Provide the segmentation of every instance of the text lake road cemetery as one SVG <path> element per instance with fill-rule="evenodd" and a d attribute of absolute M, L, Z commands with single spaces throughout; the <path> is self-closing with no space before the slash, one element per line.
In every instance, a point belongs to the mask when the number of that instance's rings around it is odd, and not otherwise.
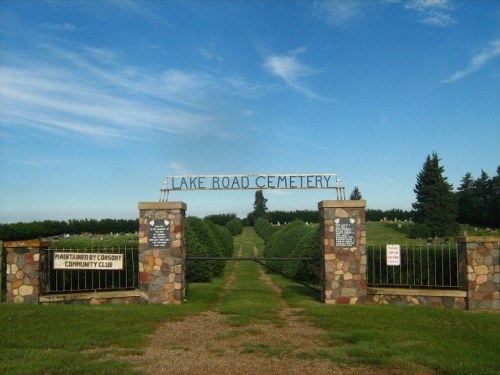
<path fill-rule="evenodd" d="M 251 174 L 249 175 L 211 175 L 189 176 L 168 176 L 164 182 L 163 190 L 171 191 L 176 190 L 235 190 L 252 189 L 256 190 L 265 189 L 335 189 L 339 188 L 339 180 L 336 174 L 271 174 L 267 175 L 259 174 Z"/>

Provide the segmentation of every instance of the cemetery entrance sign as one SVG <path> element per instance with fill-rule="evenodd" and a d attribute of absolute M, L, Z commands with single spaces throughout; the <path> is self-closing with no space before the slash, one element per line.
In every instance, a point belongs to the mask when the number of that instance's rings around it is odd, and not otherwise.
<path fill-rule="evenodd" d="M 163 184 L 161 191 L 160 201 L 167 201 L 169 191 L 194 190 L 254 190 L 277 189 L 336 189 L 337 193 L 337 199 L 345 200 L 345 191 L 343 186 L 340 186 L 340 180 L 336 174 L 321 174 L 314 173 L 310 174 L 259 174 L 229 175 L 167 176 Z"/>

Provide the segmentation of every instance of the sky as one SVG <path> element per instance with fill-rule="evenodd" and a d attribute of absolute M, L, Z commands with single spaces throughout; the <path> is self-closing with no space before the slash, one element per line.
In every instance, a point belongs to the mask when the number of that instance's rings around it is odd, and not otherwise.
<path fill-rule="evenodd" d="M 156 202 L 166 176 L 248 174 L 337 174 L 349 195 L 356 185 L 370 209 L 412 208 L 416 178 L 427 156 L 437 151 L 449 182 L 456 188 L 467 171 L 477 179 L 483 170 L 493 177 L 500 162 L 500 1 L 417 0 L 239 1 L 15 0 L 0 1 L 0 222 L 138 217 L 138 202 Z M 255 191 L 171 191 L 168 200 L 186 202 L 188 215 L 234 213 L 243 218 L 253 209 Z M 268 210 L 316 209 L 319 201 L 336 199 L 334 190 L 265 190 Z"/>

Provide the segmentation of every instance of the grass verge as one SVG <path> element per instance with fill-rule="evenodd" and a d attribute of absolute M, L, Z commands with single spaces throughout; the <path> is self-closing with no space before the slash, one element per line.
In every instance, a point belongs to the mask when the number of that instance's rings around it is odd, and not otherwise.
<path fill-rule="evenodd" d="M 126 356 L 140 354 L 142 346 L 146 345 L 157 324 L 163 321 L 182 319 L 188 315 L 212 308 L 218 299 L 221 292 L 224 280 L 220 278 L 210 283 L 191 284 L 187 293 L 188 302 L 181 305 L 101 305 L 97 306 L 87 305 L 32 305 L 2 304 L 0 310 L 0 374 L 19 374 L 117 374 L 124 375 L 137 373 L 122 359 Z"/>
<path fill-rule="evenodd" d="M 322 346 L 302 354 L 304 358 L 327 359 L 341 365 L 353 366 L 366 365 L 381 368 L 397 368 L 413 373 L 430 371 L 441 374 L 472 375 L 491 375 L 500 373 L 499 349 L 500 345 L 500 315 L 489 312 L 476 312 L 426 307 L 383 305 L 326 305 L 319 303 L 317 294 L 304 287 L 278 276 L 273 276 L 273 280 L 283 289 L 283 295 L 288 304 L 293 307 L 302 308 L 304 316 L 315 325 L 325 330 Z"/>

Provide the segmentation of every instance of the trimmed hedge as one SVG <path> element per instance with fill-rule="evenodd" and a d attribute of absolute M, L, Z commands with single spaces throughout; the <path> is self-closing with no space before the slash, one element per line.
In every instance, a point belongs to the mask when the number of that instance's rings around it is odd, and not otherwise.
<path fill-rule="evenodd" d="M 258 235 L 267 243 L 274 233 L 278 232 L 282 227 L 283 226 L 273 226 L 267 219 L 263 218 L 259 218 L 255 220 L 254 228 L 255 230 Z"/>
<path fill-rule="evenodd" d="M 232 219 L 225 224 L 225 228 L 227 228 L 232 235 L 235 236 L 241 234 L 241 233 L 243 229 L 243 224 L 242 220 L 236 217 Z"/>
<path fill-rule="evenodd" d="M 321 254 L 320 247 L 320 231 L 318 225 L 307 225 L 301 221 L 295 221 L 283 227 L 273 227 L 264 218 L 264 221 L 256 220 L 256 231 L 266 242 L 264 253 L 264 257 L 311 257 L 319 259 Z M 319 283 L 321 271 L 319 262 L 295 260 L 285 261 L 268 261 L 268 266 L 272 268 L 275 272 L 283 274 L 292 279 L 317 283 Z M 268 236 L 267 241 L 265 236 Z"/>
<path fill-rule="evenodd" d="M 233 249 L 233 240 L 229 230 L 208 220 L 203 220 L 196 217 L 188 217 L 186 220 L 186 256 L 205 256 L 216 257 L 231 256 Z M 186 280 L 189 282 L 204 282 L 211 281 L 212 277 L 217 277 L 222 275 L 225 265 L 225 261 L 186 260 Z"/>

